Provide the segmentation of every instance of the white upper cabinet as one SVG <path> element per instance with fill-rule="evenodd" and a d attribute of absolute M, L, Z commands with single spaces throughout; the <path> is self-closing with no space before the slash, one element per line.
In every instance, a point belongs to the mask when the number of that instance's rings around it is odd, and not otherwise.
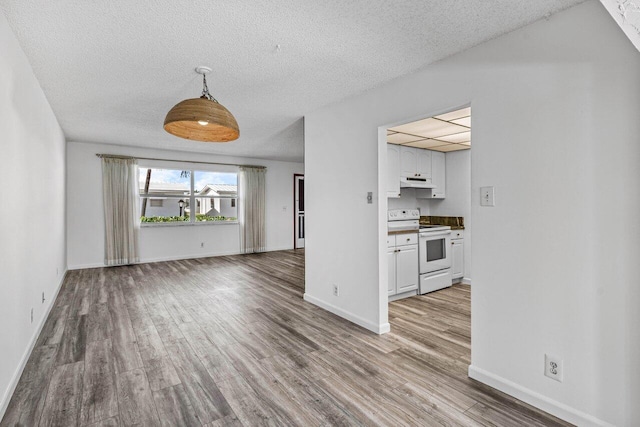
<path fill-rule="evenodd" d="M 416 171 L 418 176 L 426 178 L 432 178 L 432 151 L 421 149 L 416 149 L 417 153 L 416 155 L 417 161 Z"/>
<path fill-rule="evenodd" d="M 392 144 L 387 144 L 387 197 L 397 198 L 401 196 L 400 187 L 400 146 Z"/>
<path fill-rule="evenodd" d="M 401 170 L 401 177 L 414 177 L 431 178 L 431 172 L 432 168 L 431 163 L 431 151 L 412 147 L 400 146 Z"/>
<path fill-rule="evenodd" d="M 400 146 L 401 173 L 401 177 L 415 177 L 417 173 L 417 149 L 412 147 Z"/>
<path fill-rule="evenodd" d="M 445 157 L 445 153 L 433 151 L 431 152 L 432 178 L 432 182 L 435 186 L 435 188 L 431 190 L 431 197 L 435 199 L 444 199 L 446 191 L 446 174 Z"/>

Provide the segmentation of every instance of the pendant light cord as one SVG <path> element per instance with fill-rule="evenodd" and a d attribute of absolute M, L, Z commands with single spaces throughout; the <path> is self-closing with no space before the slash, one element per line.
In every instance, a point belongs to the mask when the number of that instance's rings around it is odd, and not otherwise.
<path fill-rule="evenodd" d="M 219 103 L 210 93 L 208 87 L 206 79 L 206 74 L 203 74 L 203 89 L 202 93 L 201 98 L 205 98 L 217 103 Z"/>

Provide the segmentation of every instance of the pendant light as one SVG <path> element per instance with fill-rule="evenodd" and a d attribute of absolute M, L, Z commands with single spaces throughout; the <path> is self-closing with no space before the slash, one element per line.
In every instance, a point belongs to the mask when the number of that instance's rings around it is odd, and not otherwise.
<path fill-rule="evenodd" d="M 179 137 L 191 140 L 210 142 L 226 142 L 236 140 L 239 136 L 239 128 L 236 120 L 233 115 L 210 94 L 208 88 L 206 80 L 206 74 L 212 71 L 209 67 L 199 66 L 195 71 L 203 76 L 203 88 L 201 97 L 184 100 L 175 105 L 168 113 L 164 122 L 164 128 L 167 132 Z"/>

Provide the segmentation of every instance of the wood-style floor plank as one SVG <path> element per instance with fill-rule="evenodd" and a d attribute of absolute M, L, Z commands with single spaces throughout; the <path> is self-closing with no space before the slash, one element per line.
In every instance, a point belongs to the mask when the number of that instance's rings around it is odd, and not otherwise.
<path fill-rule="evenodd" d="M 153 392 L 154 399 L 157 407 L 162 426 L 170 427 L 185 426 L 193 426 L 202 424 L 198 418 L 182 385 L 175 386 L 166 388 Z"/>
<path fill-rule="evenodd" d="M 47 394 L 47 390 L 55 362 L 57 347 L 52 345 L 42 345 L 34 349 L 22 375 L 3 418 L 0 424 L 0 426 L 34 426 L 38 425 Z"/>
<path fill-rule="evenodd" d="M 45 404 L 40 419 L 39 426 L 79 426 L 80 408 L 81 408 L 84 362 L 77 362 L 75 363 L 62 365 L 57 367 L 52 375 L 48 390 Z"/>
<path fill-rule="evenodd" d="M 136 369 L 119 374 L 117 384 L 118 394 L 119 410 L 122 423 L 125 426 L 158 426 L 160 422 L 152 393 L 145 374 L 142 369 Z"/>
<path fill-rule="evenodd" d="M 85 359 L 85 368 L 83 382 L 83 394 L 81 414 L 80 420 L 82 425 L 88 425 L 115 417 L 119 414 L 118 407 L 115 364 L 112 352 L 111 340 L 94 341 L 88 344 Z"/>
<path fill-rule="evenodd" d="M 570 425 L 468 377 L 471 343 L 470 286 L 460 285 L 388 304 L 391 333 L 379 336 L 304 301 L 304 250 L 196 259 L 83 270 L 69 272 L 14 393 L 0 426 L 75 425 L 103 427 L 126 426 L 258 426 L 565 426 Z"/>

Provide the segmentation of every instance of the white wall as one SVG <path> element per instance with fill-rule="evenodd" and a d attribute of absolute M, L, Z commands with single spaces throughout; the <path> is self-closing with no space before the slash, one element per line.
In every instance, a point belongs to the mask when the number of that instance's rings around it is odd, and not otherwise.
<path fill-rule="evenodd" d="M 461 150 L 463 151 L 450 152 L 445 154 L 446 164 L 446 198 L 438 200 L 436 199 L 428 199 L 420 203 L 428 204 L 430 213 L 429 215 L 440 216 L 460 216 L 464 217 L 465 224 L 464 237 L 464 278 L 468 281 L 472 279 L 471 266 L 471 246 L 472 232 L 471 209 L 471 150 Z"/>
<path fill-rule="evenodd" d="M 67 146 L 68 240 L 68 264 L 71 269 L 104 265 L 104 223 L 102 193 L 101 162 L 95 153 L 102 153 L 177 160 L 262 165 L 267 166 L 266 181 L 267 204 L 266 209 L 266 248 L 270 250 L 293 249 L 293 173 L 303 173 L 303 163 L 297 163 L 217 156 L 212 155 L 78 142 L 69 142 Z M 239 229 L 237 224 L 200 224 L 202 225 L 142 227 L 140 234 L 140 257 L 142 262 L 232 254 L 239 253 Z M 196 169 L 205 170 L 216 166 L 193 164 Z M 177 168 L 177 163 L 157 163 L 161 166 Z"/>
<path fill-rule="evenodd" d="M 0 396 L 0 414 L 1 418 L 37 335 L 66 271 L 65 224 L 65 143 L 64 136 L 23 52 L 5 20 L 4 14 L 0 13 L 0 122 L 1 133 L 0 140 L 0 198 L 2 205 L 0 216 Z M 34 309 L 34 321 L 30 321 L 30 309 Z M 45 293 L 46 303 L 41 302 L 41 293 Z"/>
<path fill-rule="evenodd" d="M 382 288 L 386 275 L 384 240 L 386 197 L 366 205 L 366 191 L 384 190 L 385 168 L 378 178 L 378 165 L 386 163 L 383 131 L 377 128 L 433 115 L 470 103 L 473 111 L 472 196 L 473 243 L 472 248 L 473 291 L 472 300 L 472 376 L 578 424 L 584 425 L 608 423 L 631 426 L 640 419 L 640 376 L 637 362 L 640 358 L 640 289 L 638 285 L 640 250 L 640 223 L 635 216 L 640 209 L 640 145 L 637 138 L 640 133 L 640 59 L 637 52 L 598 2 L 592 0 L 472 49 L 360 95 L 313 112 L 305 117 L 305 164 L 307 192 L 306 298 L 376 331 L 387 322 L 386 296 Z M 561 384 L 542 376 L 545 352 L 564 359 L 564 380 Z M 479 187 L 493 185 L 496 189 L 496 208 L 479 207 Z M 353 220 L 333 221 L 336 205 L 341 207 Z M 342 286 L 339 298 L 332 295 L 331 283 Z"/>

